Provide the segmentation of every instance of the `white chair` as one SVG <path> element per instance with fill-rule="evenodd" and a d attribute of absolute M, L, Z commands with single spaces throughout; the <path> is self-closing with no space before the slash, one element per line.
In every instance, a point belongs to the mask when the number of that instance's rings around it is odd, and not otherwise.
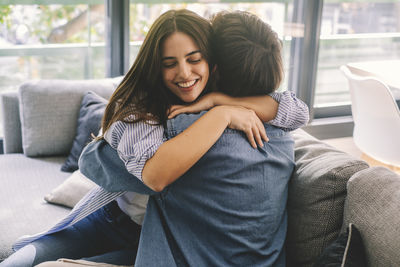
<path fill-rule="evenodd" d="M 352 105 L 351 107 L 354 123 L 353 139 L 356 145 L 361 151 L 369 157 L 385 164 L 393 166 L 397 170 L 400 166 L 400 112 L 396 102 L 389 88 L 381 81 L 374 77 L 367 77 L 359 76 L 351 72 L 347 66 L 341 66 L 340 69 L 348 79 Z"/>

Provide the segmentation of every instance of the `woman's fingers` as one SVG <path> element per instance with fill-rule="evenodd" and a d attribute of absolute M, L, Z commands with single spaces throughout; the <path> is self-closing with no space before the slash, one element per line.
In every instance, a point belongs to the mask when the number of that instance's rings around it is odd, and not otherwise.
<path fill-rule="evenodd" d="M 185 107 L 184 105 L 172 105 L 168 111 L 168 113 L 170 113 L 178 109 Z"/>
<path fill-rule="evenodd" d="M 168 118 L 170 119 L 173 118 L 178 115 L 182 113 L 185 113 L 187 108 L 186 106 L 182 105 L 173 105 L 169 110 L 168 114 Z"/>
<path fill-rule="evenodd" d="M 264 140 L 266 142 L 270 141 L 269 140 L 269 139 L 266 132 L 264 125 L 260 119 L 258 119 L 257 122 L 257 126 L 259 130 L 262 140 Z"/>
<path fill-rule="evenodd" d="M 203 97 L 197 101 L 191 104 L 185 105 L 174 105 L 169 109 L 168 118 L 170 119 L 180 114 L 185 113 L 195 113 L 210 109 L 213 105 L 209 98 Z"/>
<path fill-rule="evenodd" d="M 264 126 L 258 117 L 255 117 L 251 127 L 252 127 L 252 130 L 255 141 L 260 147 L 263 147 L 264 145 L 264 141 L 268 142 L 269 139 L 268 138 L 266 134 L 265 128 Z"/>
<path fill-rule="evenodd" d="M 257 145 L 255 141 L 255 137 L 254 137 L 252 129 L 246 129 L 245 132 L 246 135 L 250 143 L 250 144 L 253 148 L 257 148 Z"/>
<path fill-rule="evenodd" d="M 228 128 L 235 129 L 243 131 L 245 133 L 248 140 L 253 148 L 257 148 L 257 143 L 261 146 L 263 145 L 259 127 L 257 124 L 259 120 L 254 111 L 245 108 L 240 106 L 224 106 L 224 107 L 229 115 L 229 121 Z"/>
<path fill-rule="evenodd" d="M 250 109 L 249 113 L 249 117 L 244 125 L 243 130 L 245 133 L 250 143 L 253 148 L 257 148 L 257 145 L 261 147 L 265 146 L 264 145 L 264 141 L 268 141 L 268 138 L 266 134 L 265 128 L 263 124 L 256 114 L 252 111 Z"/>
<path fill-rule="evenodd" d="M 263 143 L 260 132 L 257 126 L 253 128 L 253 135 L 256 142 L 260 147 L 263 147 Z"/>
<path fill-rule="evenodd" d="M 240 106 L 234 106 L 224 105 L 220 106 L 227 116 L 228 120 L 228 128 L 239 130 L 244 132 L 249 142 L 253 148 L 257 148 L 257 145 L 263 148 L 265 140 L 268 143 L 268 138 L 265 129 L 264 125 L 257 115 L 254 111 Z"/>

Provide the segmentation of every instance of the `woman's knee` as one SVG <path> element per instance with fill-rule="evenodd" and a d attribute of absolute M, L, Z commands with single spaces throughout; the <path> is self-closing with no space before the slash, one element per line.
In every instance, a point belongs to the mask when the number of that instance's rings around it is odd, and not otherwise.
<path fill-rule="evenodd" d="M 20 249 L 7 258 L 2 262 L 0 264 L 1 267 L 32 267 L 36 256 L 36 249 L 34 245 L 29 244 Z"/>

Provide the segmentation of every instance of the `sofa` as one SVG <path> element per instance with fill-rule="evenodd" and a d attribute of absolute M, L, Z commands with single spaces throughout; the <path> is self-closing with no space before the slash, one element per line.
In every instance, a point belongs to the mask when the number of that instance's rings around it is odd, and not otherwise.
<path fill-rule="evenodd" d="M 91 135 L 97 134 L 106 102 L 122 78 L 118 77 L 113 79 L 91 80 L 40 80 L 24 82 L 17 91 L 1 92 L 0 103 L 3 127 L 3 146 L 4 154 L 0 155 L 0 206 L 0 262 L 12 253 L 12 245 L 18 237 L 43 231 L 65 216 L 77 202 L 94 184 L 80 174 L 76 164 L 82 148 L 90 139 Z M 295 143 L 295 160 L 296 166 L 289 184 L 287 205 L 288 223 L 286 246 L 287 266 L 385 266 L 400 266 L 400 225 L 398 220 L 400 207 L 400 175 L 382 167 L 369 167 L 367 163 L 332 147 L 308 134 L 301 128 L 292 133 Z"/>

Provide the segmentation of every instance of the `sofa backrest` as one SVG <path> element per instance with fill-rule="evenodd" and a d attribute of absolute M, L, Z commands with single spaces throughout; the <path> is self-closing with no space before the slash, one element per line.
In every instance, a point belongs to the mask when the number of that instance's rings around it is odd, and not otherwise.
<path fill-rule="evenodd" d="M 80 105 L 84 94 L 90 90 L 107 99 L 111 96 L 111 95 L 121 79 L 121 77 L 112 79 L 90 80 L 49 80 L 29 81 L 22 84 L 17 92 L 5 92 L 1 93 L 1 105 L 3 117 L 4 141 L 4 153 L 19 153 L 23 152 L 26 156 L 42 156 L 65 155 L 69 153 L 75 134 Z"/>
<path fill-rule="evenodd" d="M 22 147 L 21 126 L 19 116 L 19 112 L 18 91 L 8 91 L 6 92 L 1 92 L 0 97 L 0 104 L 2 117 L 3 139 L 3 149 L 4 153 L 22 153 Z"/>

